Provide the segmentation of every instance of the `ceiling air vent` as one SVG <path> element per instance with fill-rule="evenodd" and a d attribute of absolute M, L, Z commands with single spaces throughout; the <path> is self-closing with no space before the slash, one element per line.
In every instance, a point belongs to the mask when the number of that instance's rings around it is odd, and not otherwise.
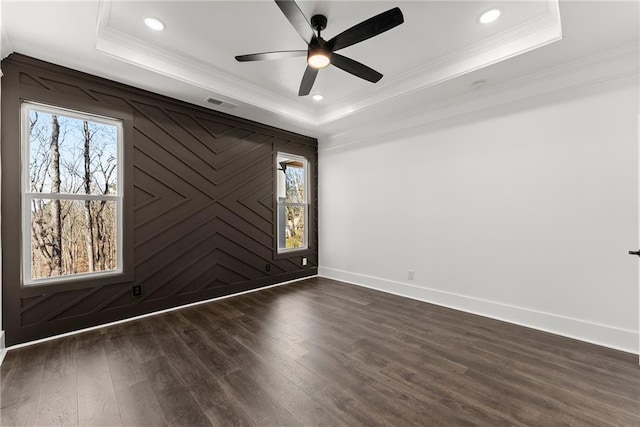
<path fill-rule="evenodd" d="M 230 108 L 230 109 L 238 107 L 238 105 L 236 104 L 224 101 L 212 97 L 208 97 L 204 100 L 209 104 L 222 107 Z"/>

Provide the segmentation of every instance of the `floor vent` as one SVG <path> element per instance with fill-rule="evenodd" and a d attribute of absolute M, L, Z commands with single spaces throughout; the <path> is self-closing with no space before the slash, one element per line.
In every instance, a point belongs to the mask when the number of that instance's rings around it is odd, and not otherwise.
<path fill-rule="evenodd" d="M 239 105 L 228 102 L 217 99 L 211 97 L 207 97 L 205 101 L 209 104 L 222 107 L 230 108 L 234 108 L 239 107 L 237 106 Z"/>

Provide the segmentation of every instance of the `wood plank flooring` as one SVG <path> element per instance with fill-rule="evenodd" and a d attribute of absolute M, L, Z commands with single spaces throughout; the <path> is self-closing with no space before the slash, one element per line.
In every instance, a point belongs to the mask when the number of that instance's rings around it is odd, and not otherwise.
<path fill-rule="evenodd" d="M 213 425 L 271 426 L 290 425 L 393 425 L 398 426 L 423 425 L 640 426 L 640 371 L 637 356 L 457 311 L 325 279 L 313 278 L 291 285 L 269 289 L 138 320 L 9 352 L 1 369 L 0 425 L 120 425 L 143 426 L 182 425 L 188 426 Z"/>

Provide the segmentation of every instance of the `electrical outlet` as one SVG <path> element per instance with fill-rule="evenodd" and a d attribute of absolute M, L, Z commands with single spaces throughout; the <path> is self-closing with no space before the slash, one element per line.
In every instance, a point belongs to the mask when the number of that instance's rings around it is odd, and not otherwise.
<path fill-rule="evenodd" d="M 132 288 L 132 295 L 133 297 L 137 297 L 142 296 L 142 285 L 133 285 Z"/>
<path fill-rule="evenodd" d="M 415 278 L 415 271 L 413 270 L 408 270 L 408 279 L 410 280 L 414 280 Z"/>
<path fill-rule="evenodd" d="M 302 258 L 301 262 L 302 266 L 307 266 L 307 259 L 306 257 L 302 257 Z"/>
<path fill-rule="evenodd" d="M 271 266 L 270 264 L 266 264 L 265 269 L 267 272 L 271 271 Z"/>

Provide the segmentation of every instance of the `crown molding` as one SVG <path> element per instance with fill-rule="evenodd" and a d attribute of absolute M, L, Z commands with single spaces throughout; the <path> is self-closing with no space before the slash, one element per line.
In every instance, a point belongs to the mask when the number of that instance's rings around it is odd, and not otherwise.
<path fill-rule="evenodd" d="M 177 52 L 150 44 L 110 27 L 109 22 L 112 0 L 101 0 L 99 7 L 96 32 L 96 50 L 114 58 L 203 89 L 203 98 L 210 96 L 233 103 L 242 103 L 251 105 L 308 125 L 317 126 L 317 114 L 315 110 L 297 101 L 246 82 L 210 64 Z"/>
<path fill-rule="evenodd" d="M 628 45 L 566 63 L 541 71 L 494 85 L 488 85 L 479 90 L 473 91 L 442 101 L 424 105 L 389 117 L 381 124 L 374 122 L 352 128 L 348 131 L 321 138 L 318 151 L 327 151 L 348 146 L 397 138 L 399 133 L 410 134 L 440 121 L 491 108 L 518 103 L 541 96 L 572 90 L 639 74 L 640 70 L 640 44 L 636 42 Z"/>
<path fill-rule="evenodd" d="M 562 39 L 562 31 L 558 0 L 546 0 L 547 8 L 545 12 L 518 25 L 468 46 L 407 71 L 386 82 L 359 92 L 336 102 L 324 109 L 318 124 L 324 125 L 360 112 L 387 101 L 414 93 L 446 81 L 522 54 Z"/>

